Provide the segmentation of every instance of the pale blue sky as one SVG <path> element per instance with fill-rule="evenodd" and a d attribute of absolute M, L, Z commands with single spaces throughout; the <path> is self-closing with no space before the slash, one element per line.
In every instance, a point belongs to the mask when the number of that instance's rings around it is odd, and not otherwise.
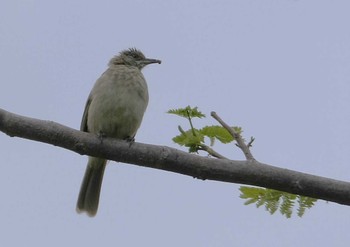
<path fill-rule="evenodd" d="M 95 81 L 105 69 L 110 58 L 124 48 L 138 47 L 149 57 L 161 59 L 164 63 L 147 67 L 144 71 L 150 89 L 150 103 L 136 140 L 140 142 L 176 147 L 170 139 L 177 134 L 177 124 L 186 127 L 186 122 L 164 112 L 170 109 L 188 105 L 197 106 L 208 115 L 213 109 L 230 124 L 243 126 L 245 137 L 255 136 L 256 140 L 252 152 L 259 161 L 286 168 L 349 181 L 350 65 L 350 1 L 301 0 L 178 1 L 66 1 L 14 0 L 0 3 L 0 64 L 1 70 L 0 107 L 19 114 L 58 122 L 74 128 L 79 128 L 85 101 Z M 95 218 L 76 214 L 75 205 L 87 158 L 66 150 L 44 144 L 7 136 L 0 132 L 1 157 L 0 190 L 2 197 L 0 208 L 0 246 L 268 246 L 349 246 L 350 207 L 321 201 L 301 219 L 296 217 L 288 220 L 278 214 L 271 216 L 262 209 L 244 205 L 237 192 L 240 185 L 198 180 L 177 174 L 111 162 L 107 168 L 103 184 L 99 212 Z M 243 159 L 242 154 L 231 145 L 218 147 L 218 151 L 234 159 Z M 195 121 L 199 128 L 205 124 L 217 124 L 209 118 L 203 122 Z"/>

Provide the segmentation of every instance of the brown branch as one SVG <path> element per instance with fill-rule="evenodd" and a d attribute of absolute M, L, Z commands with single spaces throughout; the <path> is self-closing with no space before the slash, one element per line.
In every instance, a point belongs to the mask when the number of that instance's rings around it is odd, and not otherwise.
<path fill-rule="evenodd" d="M 231 127 L 227 124 L 213 111 L 212 113 L 211 111 L 211 116 L 215 119 L 230 133 L 237 143 L 237 145 L 243 152 L 245 156 L 248 161 L 252 161 L 255 160 L 249 148 L 254 140 L 253 138 L 251 141 L 248 145 L 246 145 L 241 135 L 237 132 Z"/>
<path fill-rule="evenodd" d="M 102 157 L 108 159 L 182 174 L 205 180 L 206 179 L 234 183 L 254 185 L 334 202 L 341 204 L 350 205 L 350 183 L 303 173 L 280 168 L 258 162 L 254 160 L 242 161 L 208 158 L 186 153 L 169 147 L 138 143 L 134 143 L 130 146 L 127 142 L 108 138 L 104 138 L 102 143 L 100 137 L 87 133 L 78 131 L 50 121 L 45 121 L 16 115 L 0 109 L 0 130 L 10 136 L 15 136 L 51 144 L 57 146 L 73 151 L 80 154 Z"/>

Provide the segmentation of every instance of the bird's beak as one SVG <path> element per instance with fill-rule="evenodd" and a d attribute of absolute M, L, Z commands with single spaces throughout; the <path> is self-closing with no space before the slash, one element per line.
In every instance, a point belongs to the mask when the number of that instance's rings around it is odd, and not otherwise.
<path fill-rule="evenodd" d="M 156 63 L 161 64 L 161 60 L 155 59 L 151 59 L 147 58 L 143 60 L 142 59 L 142 64 L 144 65 L 153 64 L 151 63 Z"/>

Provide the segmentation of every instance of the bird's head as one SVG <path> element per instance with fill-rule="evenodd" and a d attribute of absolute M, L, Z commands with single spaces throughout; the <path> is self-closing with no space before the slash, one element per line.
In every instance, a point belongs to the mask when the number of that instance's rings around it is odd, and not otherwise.
<path fill-rule="evenodd" d="M 137 48 L 129 48 L 131 49 L 124 50 L 118 55 L 111 59 L 109 63 L 110 67 L 112 65 L 124 65 L 133 66 L 139 68 L 140 70 L 146 66 L 146 65 L 154 63 L 161 63 L 161 61 L 157 59 L 153 59 L 147 58 L 145 56 L 141 51 L 136 49 Z"/>

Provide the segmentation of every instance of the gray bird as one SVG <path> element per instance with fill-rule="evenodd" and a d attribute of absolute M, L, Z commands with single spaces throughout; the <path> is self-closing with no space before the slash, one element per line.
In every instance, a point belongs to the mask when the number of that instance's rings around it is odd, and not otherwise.
<path fill-rule="evenodd" d="M 108 65 L 109 67 L 96 82 L 87 100 L 81 124 L 80 130 L 86 132 L 94 133 L 102 137 L 109 137 L 132 141 L 141 123 L 145 111 L 148 104 L 148 88 L 144 77 L 141 71 L 146 65 L 154 63 L 161 63 L 161 60 L 146 58 L 142 52 L 134 48 L 123 51 L 118 55 L 111 59 Z M 98 208 L 100 193 L 103 176 L 107 160 L 95 157 L 89 157 L 87 166 L 81 187 L 77 203 L 77 212 L 85 212 L 90 216 L 95 216 Z"/>

